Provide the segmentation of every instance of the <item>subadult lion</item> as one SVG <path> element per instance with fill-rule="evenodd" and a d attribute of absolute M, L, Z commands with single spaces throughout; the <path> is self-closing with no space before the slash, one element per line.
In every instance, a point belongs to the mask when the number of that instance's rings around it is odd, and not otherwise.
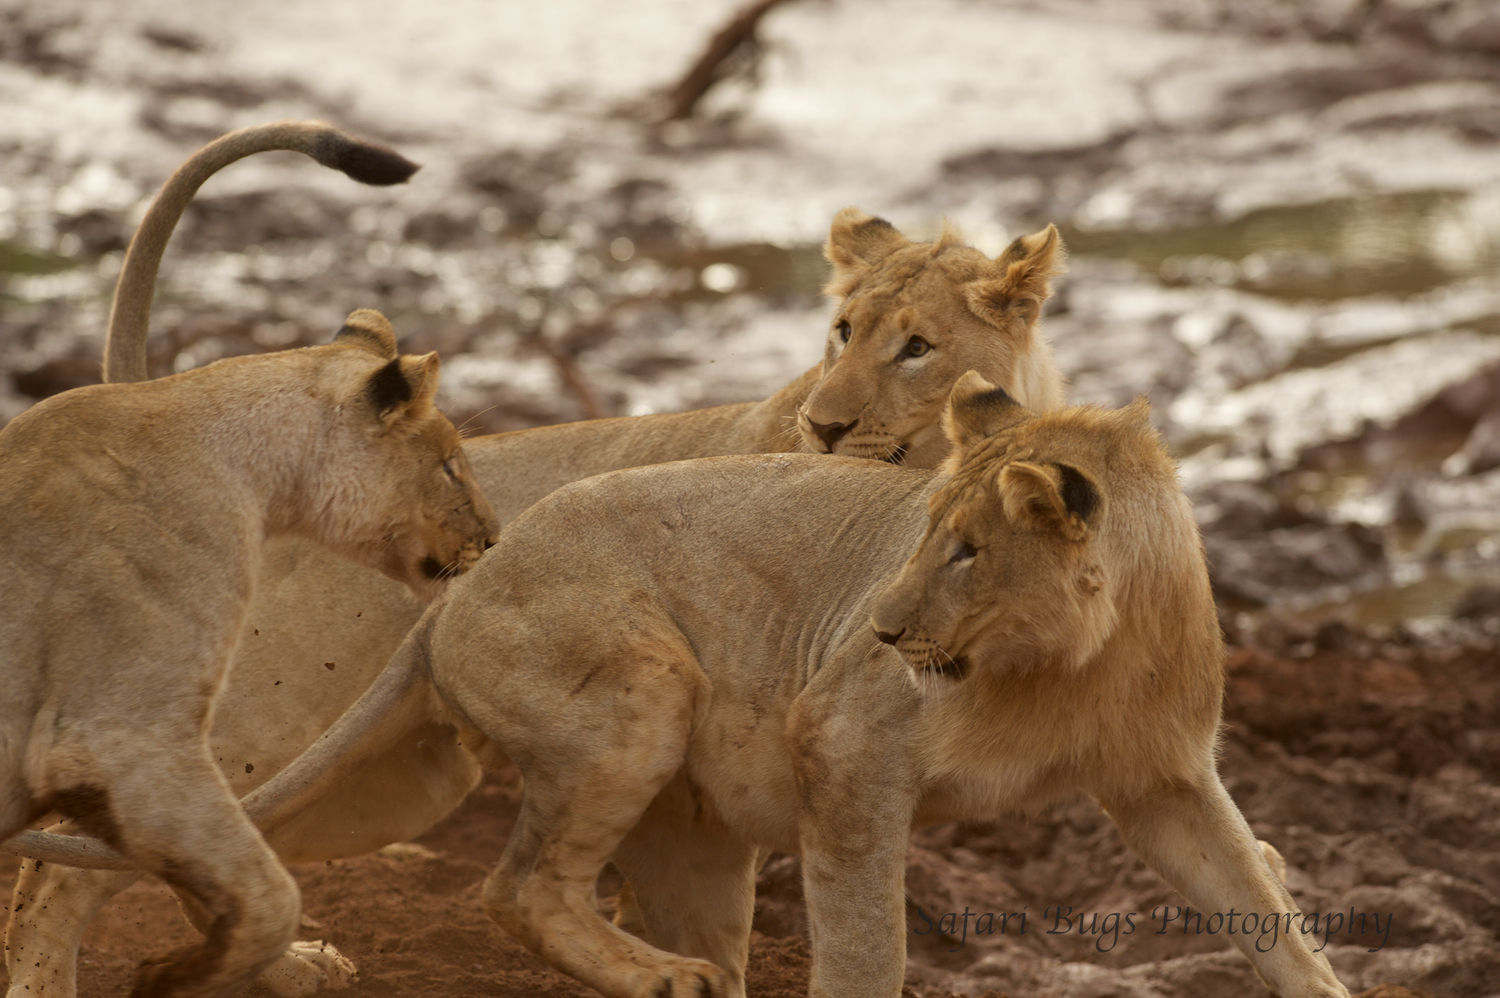
<path fill-rule="evenodd" d="M 932 467 L 947 449 L 940 432 L 941 407 L 954 380 L 972 367 L 1037 409 L 1051 409 L 1064 403 L 1063 381 L 1037 323 L 1053 277 L 1063 269 L 1063 249 L 1053 227 L 1018 239 L 993 260 L 963 243 L 953 228 L 932 243 L 911 242 L 885 221 L 851 208 L 836 215 L 824 249 L 834 271 L 827 290 L 836 303 L 823 362 L 766 400 L 683 413 L 591 421 L 467 439 L 463 445 L 502 525 L 560 485 L 619 468 L 692 457 L 809 449 Z M 294 539 L 268 545 L 241 645 L 215 715 L 211 741 L 233 791 L 244 795 L 263 783 L 312 743 L 374 679 L 422 610 L 404 589 Z M 479 777 L 479 768 L 446 722 L 435 718 L 359 770 L 309 810 L 267 836 L 285 862 L 317 861 L 362 853 L 416 836 L 455 807 Z M 109 896 L 134 882 L 138 873 L 86 870 L 50 863 L 22 868 L 7 936 L 12 998 L 34 994 L 42 984 L 60 998 L 76 994 L 75 953 L 87 923 Z M 308 993 L 349 967 L 331 948 L 298 943 L 266 983 L 285 995 Z M 112 358 L 143 355 L 148 298 L 135 293 L 128 308 L 116 307 Z"/>
<path fill-rule="evenodd" d="M 164 249 L 188 203 L 206 178 L 240 158 L 268 150 L 295 150 L 364 184 L 384 186 L 405 182 L 419 167 L 391 149 L 348 134 L 322 122 L 286 120 L 235 130 L 202 148 L 177 169 L 153 201 L 132 240 L 118 280 L 105 351 L 105 380 L 112 383 L 146 379 L 146 339 L 155 281 Z M 12 908 L 6 953 L 11 995 L 53 994 L 66 998 L 76 993 L 73 964 L 78 935 L 109 894 L 66 888 L 69 868 L 53 865 L 46 877 L 38 877 L 40 863 L 23 868 L 19 883 L 42 882 L 39 890 L 22 894 Z M 278 995 L 308 993 L 323 981 L 346 979 L 354 969 L 329 946 L 298 943 L 277 963 L 265 971 L 264 980 Z M 271 558 L 279 548 L 279 539 L 269 545 Z M 123 880 L 121 887 L 136 879 L 138 873 Z M 346 563 L 329 555 L 336 565 Z"/>
<path fill-rule="evenodd" d="M 0 438 L 0 745 L 0 837 L 8 837 L 53 808 L 169 884 L 203 917 L 204 941 L 142 965 L 134 994 L 153 998 L 230 995 L 283 953 L 299 925 L 300 902 L 295 884 L 231 795 L 206 739 L 215 698 L 236 645 L 266 536 L 297 533 L 430 596 L 442 578 L 473 565 L 496 532 L 492 511 L 469 473 L 455 428 L 431 403 L 439 380 L 437 355 L 399 357 L 394 332 L 381 314 L 364 309 L 351 314 L 333 345 L 221 361 L 154 382 L 83 387 L 45 399 L 6 424 Z"/>
<path fill-rule="evenodd" d="M 743 995 L 758 846 L 801 854 L 813 949 L 812 996 L 898 996 L 904 975 L 904 863 L 912 826 L 1031 809 L 1082 790 L 1101 802 L 1130 846 L 1201 910 L 1254 912 L 1269 920 L 1297 911 L 1216 775 L 1223 649 L 1197 528 L 1143 400 L 1113 413 L 1088 406 L 1036 416 L 972 373 L 956 385 L 946 428 L 955 450 L 940 474 L 792 455 L 722 458 L 621 471 L 559 490 L 513 521 L 488 559 L 438 598 L 369 693 L 310 752 L 245 802 L 271 828 L 397 732 L 444 707 L 512 758 L 525 776 L 522 808 L 504 854 L 482 890 L 485 910 L 549 963 L 612 998 L 670 994 Z M 1252 935 L 1232 938 L 1280 998 L 1348 996 L 1323 957 L 1290 932 L 1262 953 Z M 630 878 L 644 924 L 640 939 L 604 921 L 595 907 L 595 878 L 610 859 Z"/>

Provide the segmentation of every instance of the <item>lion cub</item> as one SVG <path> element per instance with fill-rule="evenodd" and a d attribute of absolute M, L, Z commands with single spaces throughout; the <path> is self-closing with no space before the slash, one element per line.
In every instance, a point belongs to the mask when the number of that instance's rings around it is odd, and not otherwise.
<path fill-rule="evenodd" d="M 812 996 L 897 997 L 904 977 L 904 862 L 912 826 L 1035 808 L 1061 796 L 1087 792 L 1107 809 L 1127 842 L 1198 909 L 1287 919 L 1296 909 L 1215 773 L 1224 655 L 1197 527 L 1143 400 L 1115 413 L 1088 406 L 1035 415 L 970 371 L 954 387 L 943 424 L 954 450 L 940 474 L 804 454 L 719 458 L 620 471 L 560 489 L 511 523 L 492 556 L 434 603 L 373 688 L 317 746 L 245 802 L 273 827 L 424 715 L 434 686 L 451 712 L 514 760 L 526 779 L 520 816 L 482 898 L 492 917 L 551 964 L 610 997 L 683 994 L 743 997 L 758 846 L 802 855 L 813 951 Z M 1325 958 L 1291 933 L 1266 950 L 1245 934 L 1232 938 L 1281 998 L 1345 998 Z M 634 936 L 603 920 L 594 902 L 596 876 L 611 859 L 633 884 L 643 930 Z"/>
<path fill-rule="evenodd" d="M 157 381 L 79 388 L 42 401 L 0 430 L 0 730 L 0 837 L 9 836 L 53 808 L 159 876 L 209 914 L 207 940 L 142 967 L 137 996 L 230 995 L 282 954 L 298 926 L 299 891 L 236 803 L 206 745 L 213 704 L 235 646 L 267 536 L 291 534 L 309 537 L 427 595 L 475 562 L 496 533 L 491 507 L 471 479 L 456 429 L 431 403 L 439 379 L 436 355 L 399 357 L 392 328 L 378 312 L 356 311 L 332 345 L 226 360 Z"/>

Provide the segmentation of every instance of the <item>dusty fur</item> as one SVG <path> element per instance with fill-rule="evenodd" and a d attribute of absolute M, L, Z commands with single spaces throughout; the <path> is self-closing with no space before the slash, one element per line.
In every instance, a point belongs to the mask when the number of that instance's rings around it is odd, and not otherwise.
<path fill-rule="evenodd" d="M 1034 311 L 989 323 L 966 305 L 965 286 L 1006 273 L 1019 262 L 1030 268 L 1026 294 L 1045 297 L 1063 256 L 1049 229 L 1020 241 L 1039 252 L 1008 250 L 996 261 L 967 246 L 951 225 L 935 243 L 912 242 L 887 224 L 851 207 L 835 217 L 825 250 L 834 272 L 829 292 L 836 304 L 825 361 L 764 401 L 682 413 L 584 422 L 468 439 L 463 445 L 502 525 L 561 485 L 624 467 L 712 455 L 830 449 L 811 424 L 846 422 L 852 428 L 830 444 L 834 454 L 897 459 L 912 467 L 931 467 L 947 449 L 938 429 L 942 405 L 955 378 L 973 368 L 1040 410 L 1062 404 L 1064 385 Z M 289 539 L 268 545 L 244 633 L 209 739 L 232 790 L 243 796 L 277 773 L 318 737 L 377 675 L 422 611 L 406 589 L 301 542 Z M 340 781 L 319 802 L 267 836 L 283 861 L 315 861 L 358 854 L 416 836 L 451 810 L 478 779 L 479 769 L 453 726 L 437 716 Z M 30 957 L 12 961 L 12 992 L 45 979 L 61 998 L 70 998 L 74 951 L 91 910 L 131 881 L 122 875 L 74 871 L 52 864 L 22 873 L 16 897 L 48 897 L 50 907 L 29 906 L 35 917 L 12 923 L 9 944 Z M 902 353 L 912 334 L 925 336 L 933 349 L 918 359 Z M 849 346 L 842 344 L 839 323 L 847 317 L 857 329 Z M 129 339 L 117 352 L 144 354 L 143 341 Z M 97 863 L 100 856 L 79 854 L 78 862 Z"/>
<path fill-rule="evenodd" d="M 1036 415 L 970 374 L 951 393 L 954 469 L 946 474 L 795 455 L 722 458 L 623 471 L 559 490 L 514 521 L 490 557 L 436 602 L 369 694 L 308 754 L 246 802 L 261 821 L 282 822 L 429 709 L 430 683 L 453 713 L 514 760 L 526 779 L 521 811 L 506 851 L 482 892 L 488 913 L 551 964 L 606 995 L 701 994 L 742 997 L 758 849 L 801 854 L 811 929 L 813 996 L 898 996 L 904 979 L 904 860 L 911 826 L 1032 809 L 1065 794 L 1090 793 L 1109 811 L 1127 842 L 1199 910 L 1284 916 L 1297 909 L 1219 781 L 1214 760 L 1223 685 L 1221 639 L 1195 523 L 1143 401 L 1117 412 L 1085 407 Z M 1327 960 L 1291 933 L 1263 952 L 1249 936 L 1231 937 L 1281 998 L 1345 998 Z M 624 933 L 598 916 L 592 891 L 601 868 L 611 860 L 630 878 L 639 912 L 639 933 Z"/>
<path fill-rule="evenodd" d="M 460 571 L 476 561 L 495 533 L 493 515 L 465 466 L 456 430 L 430 403 L 439 376 L 436 356 L 399 357 L 390 324 L 377 312 L 357 310 L 333 345 L 231 359 L 153 382 L 80 388 L 43 400 L 0 429 L 0 558 L 0 736 L 6 747 L 0 781 L 0 837 L 8 837 L 51 808 L 163 879 L 203 913 L 204 942 L 143 965 L 136 993 L 151 996 L 225 995 L 246 984 L 287 949 L 298 922 L 297 888 L 228 792 L 206 735 L 270 535 L 300 535 L 429 594 L 442 570 Z"/>

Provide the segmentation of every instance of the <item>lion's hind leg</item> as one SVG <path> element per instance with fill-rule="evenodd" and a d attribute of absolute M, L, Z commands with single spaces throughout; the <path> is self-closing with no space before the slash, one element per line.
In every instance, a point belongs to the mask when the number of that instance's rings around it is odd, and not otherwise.
<path fill-rule="evenodd" d="M 256 983 L 277 998 L 306 998 L 321 991 L 345 988 L 357 978 L 357 967 L 335 948 L 319 940 L 296 940 L 256 978 Z M 174 889 L 180 908 L 193 926 L 206 936 L 211 930 L 215 917 L 194 896 L 180 889 Z"/>
<path fill-rule="evenodd" d="M 6 931 L 5 944 L 10 998 L 44 995 L 53 998 L 73 998 L 77 993 L 77 955 L 86 927 L 112 897 L 141 878 L 141 872 L 85 870 L 25 858 L 20 865 Z M 71 822 L 63 822 L 48 829 L 65 835 L 79 831 Z"/>
<path fill-rule="evenodd" d="M 247 985 L 288 947 L 296 933 L 301 901 L 296 885 L 232 797 L 203 745 L 161 738 L 147 747 L 128 733 L 96 732 L 89 784 L 57 795 L 57 808 L 92 833 L 101 834 L 120 851 L 212 914 L 204 940 L 142 963 L 133 994 L 138 998 L 201 998 L 230 994 Z"/>
<path fill-rule="evenodd" d="M 1265 984 L 1281 998 L 1347 998 L 1349 992 L 1338 982 L 1325 956 L 1312 950 L 1298 930 L 1297 905 L 1276 876 L 1265 853 L 1217 777 L 1212 771 L 1195 779 L 1165 783 L 1148 792 L 1131 796 L 1100 794 L 1099 799 L 1116 824 L 1128 846 L 1172 884 L 1205 919 L 1215 916 L 1228 919 L 1233 911 L 1240 921 L 1229 937 L 1248 958 Z"/>
<path fill-rule="evenodd" d="M 658 795 L 637 824 L 616 849 L 614 858 L 633 896 L 631 913 L 642 937 L 661 949 L 710 961 L 730 973 L 733 998 L 744 996 L 744 969 L 748 959 L 750 930 L 754 912 L 755 877 L 762 858 L 755 847 L 728 829 L 701 802 L 681 772 Z"/>
<path fill-rule="evenodd" d="M 608 923 L 598 911 L 595 885 L 601 869 L 684 761 L 697 700 L 706 694 L 699 666 L 684 649 L 664 653 L 659 644 L 651 654 L 627 648 L 625 658 L 591 671 L 587 663 L 573 665 L 559 690 L 548 682 L 549 669 L 522 669 L 530 681 L 516 681 L 514 672 L 497 681 L 491 670 L 464 669 L 463 676 L 444 670 L 442 655 L 433 657 L 438 681 L 446 696 L 517 763 L 525 780 L 521 810 L 504 855 L 485 883 L 482 903 L 493 919 L 555 967 L 611 998 L 643 998 L 662 995 L 728 997 L 736 994 L 731 973 L 711 962 L 666 954 Z M 580 684 L 572 675 L 580 671 L 594 679 Z"/>

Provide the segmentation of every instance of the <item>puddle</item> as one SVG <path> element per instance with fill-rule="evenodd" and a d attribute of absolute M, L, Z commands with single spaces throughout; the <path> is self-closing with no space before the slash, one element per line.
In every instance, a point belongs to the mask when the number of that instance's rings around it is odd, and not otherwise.
<path fill-rule="evenodd" d="M 78 262 L 73 260 L 4 241 L 0 241 L 0 275 L 16 275 L 31 276 L 53 274 L 78 266 Z"/>
<path fill-rule="evenodd" d="M 1063 228 L 1064 239 L 1073 254 L 1106 256 L 1131 261 L 1169 285 L 1212 284 L 1239 288 L 1278 298 L 1324 300 L 1376 294 L 1407 295 L 1429 290 L 1463 278 L 1500 271 L 1500 192 L 1423 191 L 1374 195 L 1257 210 L 1234 221 L 1160 232 Z"/>
<path fill-rule="evenodd" d="M 1235 220 L 1167 231 L 1093 230 L 1060 224 L 1070 255 L 1130 260 L 1169 286 L 1208 284 L 1232 287 L 1279 299 L 1326 301 L 1380 294 L 1400 297 L 1428 291 L 1471 277 L 1500 273 L 1500 189 L 1475 192 L 1427 191 L 1381 194 L 1257 210 Z M 771 295 L 817 295 L 828 270 L 818 245 L 779 246 L 766 243 L 744 243 L 658 258 L 663 265 L 691 267 L 698 271 L 722 263 L 739 271 L 735 284 L 711 271 L 707 287 L 701 279 L 683 294 L 701 299 L 723 291 L 751 291 Z M 1319 366 L 1344 354 L 1331 352 L 1298 356 L 1295 366 Z"/>
<path fill-rule="evenodd" d="M 1288 615 L 1309 622 L 1315 622 L 1334 617 L 1361 627 L 1384 627 L 1450 619 L 1463 596 L 1476 586 L 1500 584 L 1500 576 L 1464 577 L 1432 573 L 1418 581 L 1404 585 L 1379 588 L 1308 606 Z"/>
<path fill-rule="evenodd" d="M 671 268 L 688 268 L 696 276 L 676 297 L 680 301 L 712 300 L 725 293 L 749 292 L 759 294 L 775 301 L 817 298 L 828 278 L 829 268 L 819 245 L 780 246 L 767 243 L 746 243 L 657 256 L 658 263 Z"/>

